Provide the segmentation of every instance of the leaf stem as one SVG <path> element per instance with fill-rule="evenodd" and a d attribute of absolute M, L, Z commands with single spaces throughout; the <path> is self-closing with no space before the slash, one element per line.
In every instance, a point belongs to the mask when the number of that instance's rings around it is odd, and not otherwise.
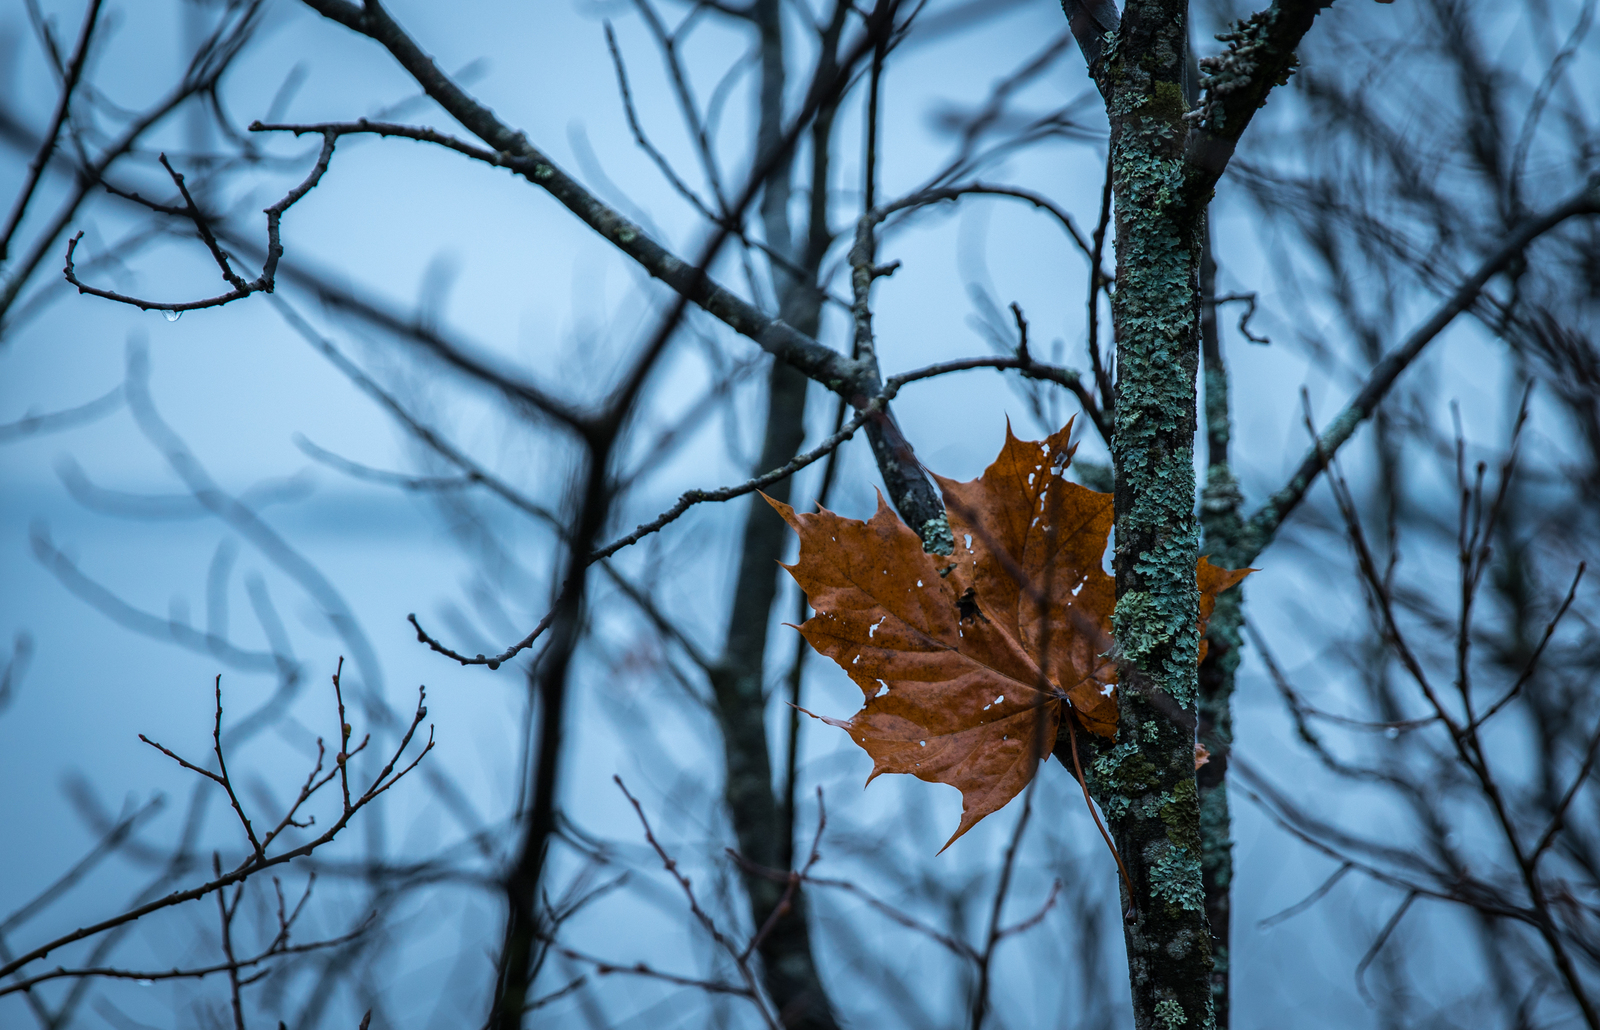
<path fill-rule="evenodd" d="M 1062 721 L 1067 727 L 1074 768 L 1087 808 L 1116 863 L 1127 891 L 1130 905 L 1137 903 L 1137 897 L 1130 876 L 1118 850 L 1101 820 L 1090 796 L 1082 768 L 1076 740 L 1075 725 L 1077 719 L 1075 713 L 1069 710 Z"/>

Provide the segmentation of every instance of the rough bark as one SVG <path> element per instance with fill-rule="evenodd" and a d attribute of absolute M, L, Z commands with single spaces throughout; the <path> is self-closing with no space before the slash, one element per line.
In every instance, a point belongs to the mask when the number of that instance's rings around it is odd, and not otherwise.
<path fill-rule="evenodd" d="M 1128 0 L 1121 18 L 1101 0 L 1062 0 L 1065 12 L 1110 116 L 1118 266 L 1112 305 L 1118 375 L 1112 447 L 1116 498 L 1117 639 L 1121 661 L 1119 743 L 1097 755 L 1087 772 L 1134 882 L 1125 925 L 1137 1028 L 1211 1027 L 1227 1020 L 1227 952 L 1231 858 L 1225 777 L 1241 619 L 1238 591 L 1222 595 L 1210 624 L 1208 662 L 1198 676 L 1194 564 L 1199 542 L 1194 509 L 1193 444 L 1202 295 L 1212 294 L 1213 265 L 1201 290 L 1206 206 L 1244 131 L 1273 88 L 1293 73 L 1297 43 L 1330 0 L 1282 0 L 1232 27 L 1224 54 L 1199 62 L 1198 97 L 1186 96 L 1187 4 L 1181 0 Z M 1227 464 L 1227 385 L 1212 308 L 1206 326 L 1208 474 L 1203 503 L 1208 551 L 1221 566 L 1244 566 L 1270 538 L 1239 518 L 1239 492 Z M 1197 732 L 1215 757 L 1198 778 L 1190 760 Z"/>
<path fill-rule="evenodd" d="M 1202 880 L 1200 810 L 1193 758 L 1198 699 L 1198 598 L 1194 571 L 1199 552 L 1193 464 L 1200 311 L 1198 284 L 1204 210 L 1184 187 L 1186 7 L 1184 0 L 1128 3 L 1115 40 L 1102 54 L 1099 78 L 1110 116 L 1117 266 L 1112 312 L 1116 340 L 1117 374 L 1113 443 L 1117 603 L 1114 620 L 1119 662 L 1119 742 L 1095 761 L 1090 774 L 1130 879 L 1134 896 L 1124 898 L 1124 925 L 1136 1028 L 1213 1027 L 1211 988 L 1213 954 Z"/>

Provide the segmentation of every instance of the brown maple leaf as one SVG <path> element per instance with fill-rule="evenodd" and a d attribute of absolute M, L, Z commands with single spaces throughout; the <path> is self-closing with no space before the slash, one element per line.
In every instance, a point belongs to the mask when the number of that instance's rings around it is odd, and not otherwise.
<path fill-rule="evenodd" d="M 1041 442 L 1019 442 L 1009 431 L 1000 455 L 978 480 L 962 483 L 938 477 L 957 548 L 948 558 L 925 553 L 920 539 L 883 503 L 866 523 L 826 512 L 799 514 L 786 504 L 767 499 L 801 537 L 800 559 L 789 568 L 817 614 L 799 629 L 814 649 L 836 661 L 863 691 L 866 706 L 850 720 L 822 719 L 845 729 L 875 760 L 871 777 L 894 771 L 956 786 L 963 794 L 963 818 L 948 844 L 1021 792 L 1055 744 L 1065 701 L 1084 729 L 1114 738 L 1117 716 L 1111 622 L 1116 590 L 1101 565 L 1112 524 L 1112 497 L 1067 481 L 1064 475 L 1073 454 L 1069 426 Z M 1202 627 L 1217 594 L 1247 573 L 1216 569 L 1201 559 Z"/>

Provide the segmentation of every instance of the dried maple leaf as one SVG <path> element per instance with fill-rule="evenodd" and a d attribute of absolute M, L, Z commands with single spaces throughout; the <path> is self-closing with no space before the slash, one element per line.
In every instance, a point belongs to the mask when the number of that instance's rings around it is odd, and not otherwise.
<path fill-rule="evenodd" d="M 879 511 L 866 523 L 829 513 L 797 514 L 789 505 L 767 499 L 801 537 L 800 558 L 790 569 L 817 614 L 799 629 L 814 649 L 836 661 L 864 692 L 866 704 L 850 721 L 822 718 L 845 729 L 875 759 L 871 777 L 896 771 L 956 786 L 963 793 L 963 815 L 950 843 L 1022 790 L 1055 744 L 1064 700 L 1087 730 L 1108 737 L 1116 736 L 1115 663 L 1110 657 L 1114 583 L 1101 566 L 1112 523 L 1112 497 L 1069 482 L 1063 476 L 1072 456 L 1070 425 L 1042 442 L 1019 442 L 1009 431 L 1001 454 L 979 479 L 965 483 L 939 478 L 957 548 L 948 558 L 928 554 L 915 534 L 879 499 Z M 1214 568 L 1201 559 L 1202 619 L 1210 613 L 1216 594 L 1245 575 Z"/>

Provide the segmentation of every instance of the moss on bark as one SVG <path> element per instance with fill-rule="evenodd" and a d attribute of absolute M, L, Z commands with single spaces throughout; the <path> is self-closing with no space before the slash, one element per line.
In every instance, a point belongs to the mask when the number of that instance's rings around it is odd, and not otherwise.
<path fill-rule="evenodd" d="M 1187 32 L 1184 2 L 1128 3 L 1114 45 L 1106 50 L 1101 79 L 1112 121 L 1111 154 L 1116 229 L 1117 285 L 1112 302 L 1118 373 L 1113 444 L 1117 548 L 1115 561 L 1118 601 L 1113 620 L 1120 664 L 1119 743 L 1095 763 L 1096 786 L 1135 893 L 1125 900 L 1125 928 L 1136 1028 L 1211 1028 L 1213 959 L 1202 873 L 1203 844 L 1194 757 L 1197 716 L 1198 594 L 1194 580 L 1199 541 L 1195 510 L 1194 448 L 1199 352 L 1199 273 L 1204 211 L 1191 205 L 1185 188 L 1183 75 Z"/>

